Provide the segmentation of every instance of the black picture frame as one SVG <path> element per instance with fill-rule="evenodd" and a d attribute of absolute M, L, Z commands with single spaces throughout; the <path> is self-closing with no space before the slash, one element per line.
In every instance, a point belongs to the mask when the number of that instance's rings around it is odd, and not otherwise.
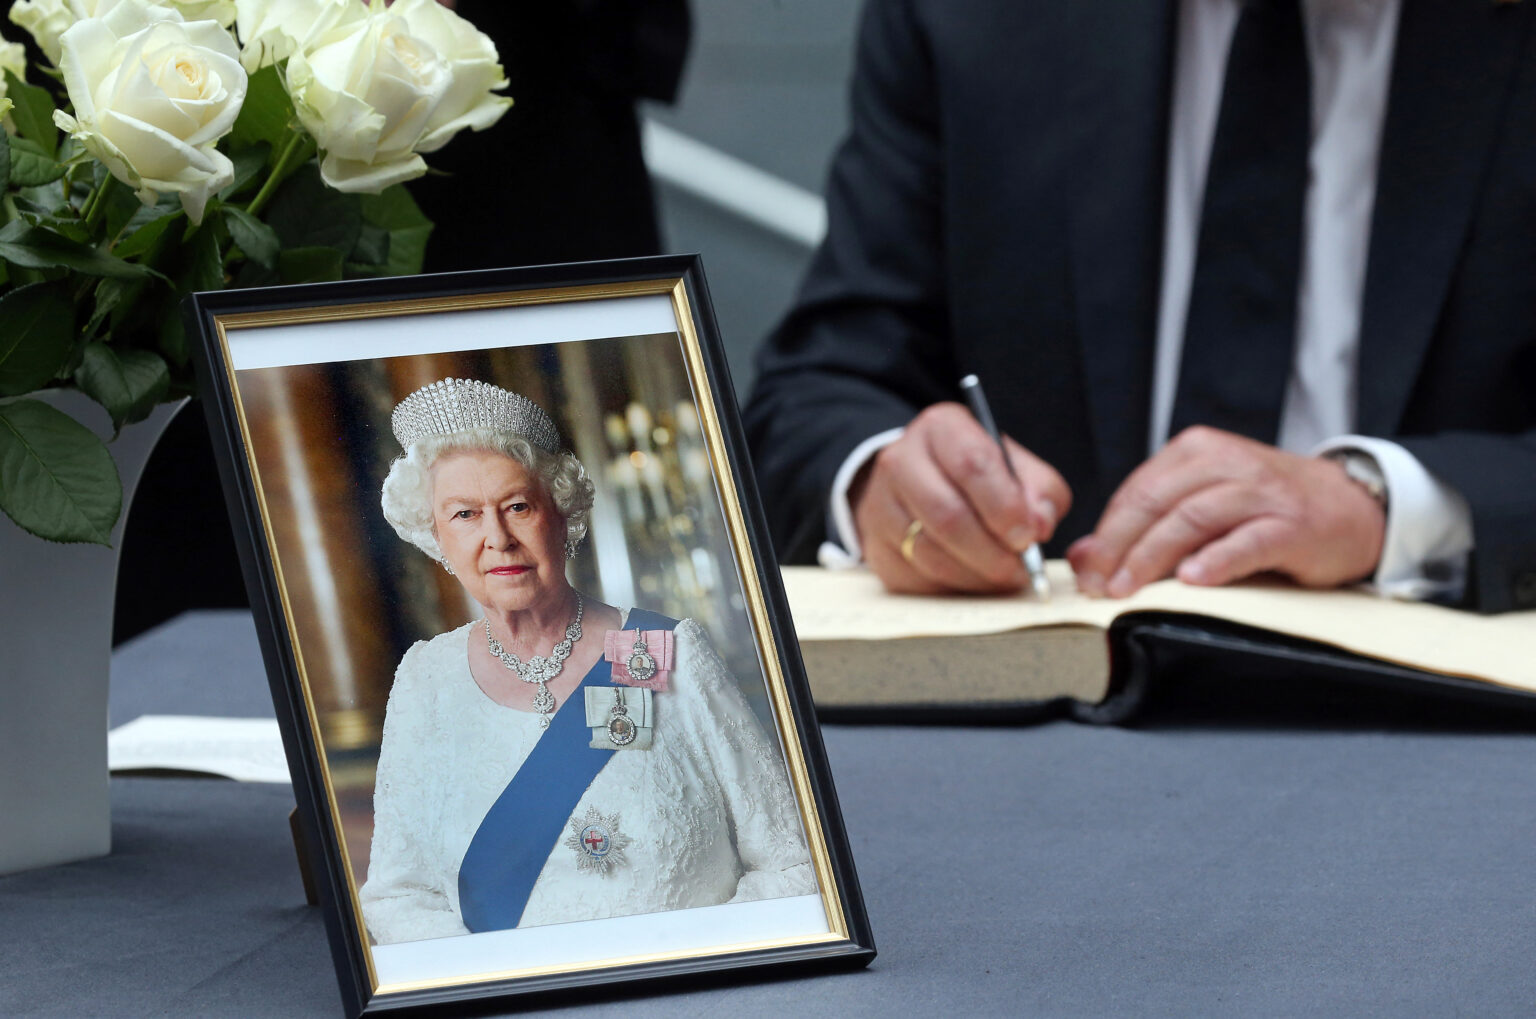
<path fill-rule="evenodd" d="M 183 308 L 202 396 L 294 786 L 297 809 L 347 1013 L 360 1015 L 405 1009 L 515 1007 L 635 983 L 657 988 L 731 978 L 757 971 L 810 971 L 866 965 L 875 950 L 782 585 L 770 542 L 699 257 L 665 256 L 633 259 L 193 294 Z M 670 309 L 712 482 L 763 681 L 767 713 L 798 809 L 826 929 L 763 927 L 702 926 L 707 944 L 519 967 L 514 957 L 498 970 L 382 981 L 376 964 L 385 946 L 371 945 L 361 911 L 337 782 L 347 754 L 321 724 L 327 719 L 304 661 L 317 655 L 303 634 L 311 613 L 296 606 L 294 554 L 280 535 L 282 510 L 266 498 L 274 461 L 258 451 L 259 433 L 276 416 L 248 401 L 252 369 L 237 367 L 231 350 L 299 348 L 330 378 L 342 362 L 381 372 L 401 358 L 439 356 L 443 343 L 455 344 L 463 321 L 520 323 L 529 313 L 571 317 L 579 334 L 588 314 L 636 315 L 634 329 L 560 342 L 623 344 L 650 336 L 659 297 Z M 333 429 L 335 442 L 288 442 L 304 458 L 313 450 L 377 441 L 322 398 L 317 427 Z M 427 353 L 399 352 L 403 334 L 431 337 Z M 539 344 L 524 337 L 515 344 L 548 361 L 554 341 Z M 487 351 L 514 356 L 500 348 L 465 345 L 449 352 Z M 310 335 L 325 337 L 320 354 L 308 353 Z M 794 899 L 796 917 L 812 915 L 802 898 Z M 295 398 L 305 414 L 316 409 L 302 392 Z M 678 420 L 686 424 L 686 406 L 678 402 Z M 327 486 L 345 487 L 345 479 L 329 478 Z M 339 361 L 322 352 L 346 349 Z"/>

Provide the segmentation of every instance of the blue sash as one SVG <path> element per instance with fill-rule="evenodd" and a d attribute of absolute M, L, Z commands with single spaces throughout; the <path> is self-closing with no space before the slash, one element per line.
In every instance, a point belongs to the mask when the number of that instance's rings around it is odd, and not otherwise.
<path fill-rule="evenodd" d="M 460 918 L 471 933 L 515 928 L 519 924 L 533 886 L 584 792 L 616 751 L 590 748 L 583 703 L 586 686 L 612 685 L 610 662 L 600 658 L 554 715 L 549 726 L 481 822 L 461 862 L 459 873 Z M 626 629 L 672 630 L 678 621 L 638 608 L 629 614 Z"/>

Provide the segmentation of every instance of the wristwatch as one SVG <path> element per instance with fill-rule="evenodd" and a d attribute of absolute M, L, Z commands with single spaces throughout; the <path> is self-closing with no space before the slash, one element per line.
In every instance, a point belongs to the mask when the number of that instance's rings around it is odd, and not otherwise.
<path fill-rule="evenodd" d="M 1356 449 L 1336 449 L 1323 454 L 1325 458 L 1338 462 L 1343 468 L 1347 476 L 1361 486 L 1380 506 L 1385 513 L 1389 508 L 1389 495 L 1385 476 L 1377 460 L 1366 452 Z"/>

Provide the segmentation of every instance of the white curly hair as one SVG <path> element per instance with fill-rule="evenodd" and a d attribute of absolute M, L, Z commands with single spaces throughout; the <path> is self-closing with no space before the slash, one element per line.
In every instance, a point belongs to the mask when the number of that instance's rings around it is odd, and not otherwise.
<path fill-rule="evenodd" d="M 381 504 L 385 517 L 400 537 L 441 563 L 445 560 L 435 534 L 430 469 L 445 454 L 469 450 L 488 450 L 510 457 L 540 478 L 560 515 L 565 519 L 567 545 L 572 548 L 586 536 L 595 488 L 580 460 L 568 452 L 549 453 L 517 434 L 490 428 L 472 428 L 444 435 L 426 435 L 411 444 L 404 455 L 394 460 L 382 487 Z"/>

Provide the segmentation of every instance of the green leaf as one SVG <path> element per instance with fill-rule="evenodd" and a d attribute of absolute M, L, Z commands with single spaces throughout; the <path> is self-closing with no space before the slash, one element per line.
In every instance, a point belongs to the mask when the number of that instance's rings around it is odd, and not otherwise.
<path fill-rule="evenodd" d="M 83 222 L 78 217 L 44 214 L 28 208 L 18 207 L 19 214 L 29 225 L 47 230 L 73 241 L 84 243 L 89 239 L 89 232 Z"/>
<path fill-rule="evenodd" d="M 360 230 L 358 241 L 350 255 L 349 261 L 364 265 L 383 266 L 387 263 L 390 244 L 390 235 L 388 231 L 365 221 Z"/>
<path fill-rule="evenodd" d="M 144 350 L 126 350 L 121 356 L 105 343 L 95 342 L 85 347 L 84 358 L 74 377 L 81 390 L 102 405 L 110 414 L 115 429 L 121 429 L 125 424 L 143 420 L 164 395 L 169 385 L 169 371 L 166 362 L 155 353 Z"/>
<path fill-rule="evenodd" d="M 343 263 L 343 278 L 348 280 L 385 278 L 389 275 L 384 265 L 356 262 L 348 260 Z"/>
<path fill-rule="evenodd" d="M 171 381 L 169 366 L 162 357 L 149 350 L 127 350 L 119 354 L 131 392 L 138 393 L 125 423 L 132 424 L 146 419 L 156 406 L 167 399 Z"/>
<path fill-rule="evenodd" d="M 16 209 L 24 214 L 30 212 L 41 216 L 66 214 L 77 215 L 67 202 L 61 182 L 55 182 L 40 186 L 18 187 L 10 193 Z"/>
<path fill-rule="evenodd" d="M 68 239 L 46 229 L 32 227 L 21 221 L 13 221 L 0 230 L 0 257 L 16 265 L 31 268 L 45 268 L 60 267 L 74 270 L 88 275 L 128 279 L 141 277 L 152 272 L 146 267 L 129 263 L 88 246 Z"/>
<path fill-rule="evenodd" d="M 55 108 L 52 97 L 46 88 L 30 85 L 18 79 L 13 72 L 6 70 L 6 95 L 16 104 L 10 115 L 20 135 L 40 145 L 50 161 L 56 154 L 58 149 L 58 132 L 52 119 Z"/>
<path fill-rule="evenodd" d="M 318 168 L 311 164 L 302 167 L 279 189 L 263 218 L 276 232 L 284 248 L 327 247 L 335 249 L 341 258 L 352 251 L 357 242 L 362 223 L 360 196 L 339 192 L 326 186 L 320 178 Z"/>
<path fill-rule="evenodd" d="M 168 313 L 162 316 L 158 340 L 159 349 L 171 363 L 179 367 L 186 365 L 189 357 L 189 351 L 184 326 L 180 315 L 175 313 L 175 308 L 170 308 Z"/>
<path fill-rule="evenodd" d="M 130 187 L 115 178 L 109 177 L 100 185 L 106 189 L 101 199 L 105 209 L 106 237 L 111 238 L 119 236 L 145 207 Z"/>
<path fill-rule="evenodd" d="M 283 283 L 329 282 L 343 279 L 343 260 L 340 251 L 329 247 L 307 247 L 282 250 L 278 258 L 278 272 Z"/>
<path fill-rule="evenodd" d="M 282 81 L 280 69 L 277 65 L 270 65 L 249 76 L 246 97 L 229 136 L 232 148 L 240 148 L 264 141 L 272 152 L 281 151 L 291 136 L 295 113 Z"/>
<path fill-rule="evenodd" d="M 121 280 L 100 279 L 95 287 L 93 311 L 81 333 L 87 337 L 94 335 L 104 320 L 121 302 L 124 296 L 129 292 L 131 285 Z"/>
<path fill-rule="evenodd" d="M 122 346 L 124 338 L 131 340 L 146 340 L 141 345 L 148 347 L 154 346 L 154 332 L 149 325 L 134 326 L 135 321 L 146 316 L 144 296 L 150 289 L 150 280 L 127 281 L 103 280 L 98 288 L 98 301 L 109 300 L 109 329 Z M 121 287 L 123 292 L 114 297 L 108 297 L 101 292 L 101 288 L 109 285 Z"/>
<path fill-rule="evenodd" d="M 83 361 L 86 345 L 86 339 L 83 334 L 77 333 L 72 340 L 69 358 L 55 376 L 55 380 L 60 383 L 64 382 L 70 379 L 78 369 Z"/>
<path fill-rule="evenodd" d="M 17 187 L 34 187 L 50 183 L 63 177 L 66 167 L 58 162 L 36 142 L 22 137 L 12 137 L 10 141 L 10 160 L 9 183 Z"/>
<path fill-rule="evenodd" d="M 0 128 L 0 193 L 9 187 L 11 162 L 9 138 L 9 133 Z"/>
<path fill-rule="evenodd" d="M 183 214 L 178 211 L 151 220 L 134 230 L 113 248 L 114 255 L 126 259 L 141 255 L 150 250 L 166 231 Z"/>
<path fill-rule="evenodd" d="M 74 339 L 73 308 L 65 290 L 60 286 L 45 283 L 23 286 L 0 295 L 0 397 L 29 393 L 50 381 L 71 356 Z"/>
<path fill-rule="evenodd" d="M 248 260 L 240 264 L 233 277 L 229 289 L 244 289 L 277 285 L 282 282 L 275 269 L 266 268 L 253 261 Z"/>
<path fill-rule="evenodd" d="M 271 227 L 236 206 L 226 206 L 223 210 L 226 225 L 234 242 L 248 258 L 267 268 L 274 268 L 281 245 L 277 234 Z"/>
<path fill-rule="evenodd" d="M 123 492 L 115 464 L 105 445 L 92 432 L 67 415 L 34 399 L 0 404 L 0 508 L 21 528 L 39 537 L 57 542 L 89 542 L 107 545 L 121 511 Z"/>
<path fill-rule="evenodd" d="M 386 274 L 392 276 L 417 274 L 421 272 L 428 239 L 432 230 L 432 223 L 421 211 L 403 185 L 394 185 L 377 195 L 362 195 L 360 204 L 365 222 L 388 231 L 390 238 Z"/>
<path fill-rule="evenodd" d="M 220 290 L 224 288 L 224 274 L 219 236 L 216 221 L 211 219 L 193 233 L 182 248 L 183 269 L 177 274 L 178 292 L 187 293 L 202 291 Z"/>
<path fill-rule="evenodd" d="M 230 156 L 234 169 L 234 176 L 231 184 L 219 192 L 219 198 L 226 201 L 245 190 L 264 170 L 270 157 L 271 146 L 263 140 L 245 148 L 232 151 Z"/>

